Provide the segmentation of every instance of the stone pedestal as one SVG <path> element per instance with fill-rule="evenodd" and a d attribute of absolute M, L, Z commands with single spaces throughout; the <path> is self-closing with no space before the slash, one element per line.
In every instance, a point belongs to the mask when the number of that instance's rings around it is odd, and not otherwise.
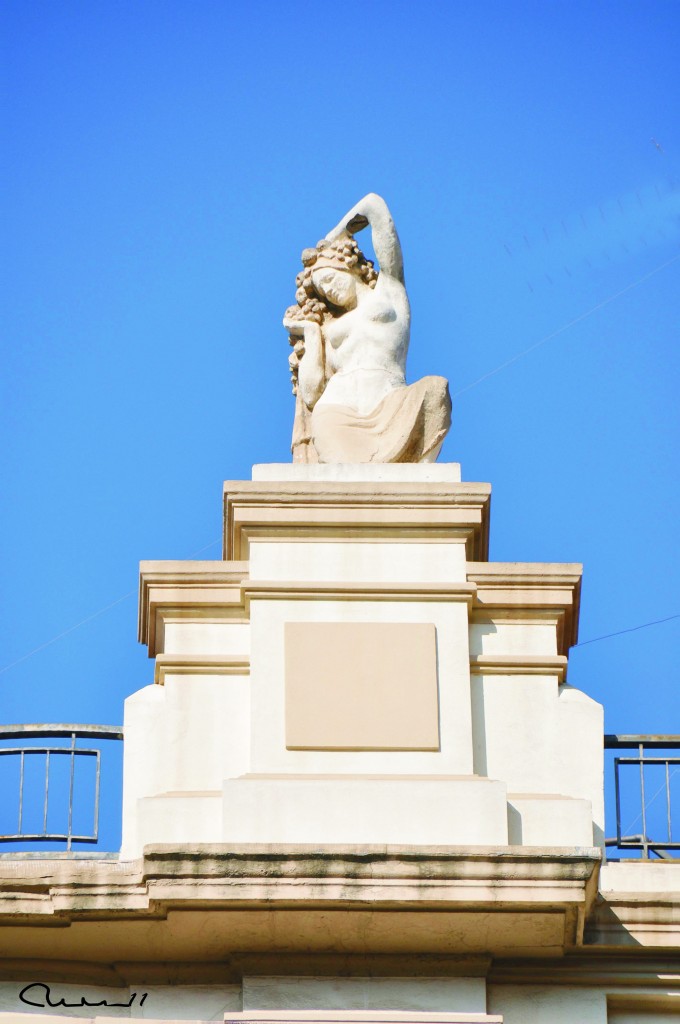
<path fill-rule="evenodd" d="M 461 482 L 458 465 L 257 466 L 252 481 L 225 484 L 223 561 L 145 562 L 141 566 L 140 637 L 156 660 L 155 684 L 134 694 L 126 703 L 123 858 L 139 857 L 145 845 L 169 843 L 376 844 L 460 846 L 591 846 L 602 841 L 602 719 L 600 706 L 566 684 L 567 652 L 576 635 L 581 566 L 488 562 L 489 485 Z"/>

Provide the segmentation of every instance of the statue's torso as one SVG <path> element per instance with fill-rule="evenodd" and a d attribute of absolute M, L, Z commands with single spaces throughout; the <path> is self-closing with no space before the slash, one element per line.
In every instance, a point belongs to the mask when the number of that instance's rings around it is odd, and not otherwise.
<path fill-rule="evenodd" d="M 362 415 L 371 412 L 390 390 L 405 386 L 405 367 L 410 334 L 410 309 L 405 289 L 401 283 L 393 279 L 379 280 L 375 290 L 366 295 L 356 308 L 327 323 L 324 328 L 326 368 L 332 374 L 318 403 L 350 406 Z"/>

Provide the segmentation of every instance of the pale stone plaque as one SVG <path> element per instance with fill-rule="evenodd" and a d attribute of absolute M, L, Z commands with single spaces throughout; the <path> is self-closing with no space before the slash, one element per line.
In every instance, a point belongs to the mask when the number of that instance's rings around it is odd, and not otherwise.
<path fill-rule="evenodd" d="M 286 745 L 288 749 L 343 750 L 439 750 L 439 710 L 437 674 L 436 632 L 433 624 L 411 623 L 297 623 L 285 623 Z"/>

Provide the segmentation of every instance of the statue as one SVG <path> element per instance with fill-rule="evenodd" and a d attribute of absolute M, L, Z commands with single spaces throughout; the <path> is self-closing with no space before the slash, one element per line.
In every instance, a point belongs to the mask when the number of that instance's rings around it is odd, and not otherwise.
<path fill-rule="evenodd" d="M 404 282 L 402 252 L 396 229 L 385 201 L 376 194 L 368 194 L 314 247 L 302 252 L 303 271 L 297 275 L 296 305 L 288 308 L 283 322 L 294 350 L 289 360 L 296 403 L 292 445 L 294 463 L 435 462 L 450 424 L 451 402 L 446 379 L 431 375 L 407 386 L 405 368 L 410 336 L 410 309 Z M 370 224 L 379 273 L 365 257 L 352 236 Z"/>

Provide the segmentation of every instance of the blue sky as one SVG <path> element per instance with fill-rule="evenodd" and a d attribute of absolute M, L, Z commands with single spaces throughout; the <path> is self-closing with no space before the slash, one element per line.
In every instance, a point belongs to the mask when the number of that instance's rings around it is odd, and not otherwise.
<path fill-rule="evenodd" d="M 0 415 L 3 506 L 1 660 L 2 720 L 121 723 L 123 698 L 152 680 L 153 665 L 136 641 L 137 562 L 147 558 L 219 557 L 221 481 L 249 477 L 254 462 L 288 461 L 293 410 L 281 316 L 293 298 L 299 251 L 322 236 L 367 190 L 382 193 L 392 209 L 402 241 L 413 318 L 409 378 L 437 372 L 450 378 L 454 423 L 440 458 L 462 463 L 464 479 L 492 482 L 491 558 L 504 561 L 583 561 L 582 641 L 680 613 L 677 530 L 680 492 L 677 476 L 680 259 L 680 12 L 676 3 L 354 3 L 339 5 L 257 2 L 44 3 L 22 0 L 2 8 L 3 73 L 4 366 Z M 680 618 L 578 648 L 571 655 L 570 682 L 604 703 L 609 732 L 679 732 L 677 691 Z"/>

